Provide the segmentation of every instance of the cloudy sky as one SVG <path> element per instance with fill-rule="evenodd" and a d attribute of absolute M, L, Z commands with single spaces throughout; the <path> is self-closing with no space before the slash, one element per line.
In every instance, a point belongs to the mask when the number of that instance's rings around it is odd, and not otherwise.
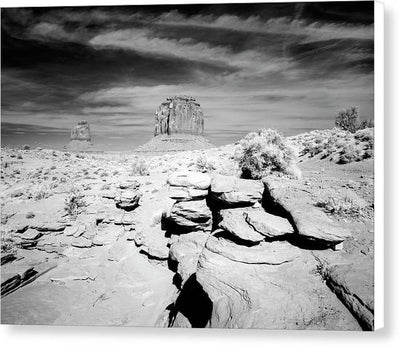
<path fill-rule="evenodd" d="M 155 109 L 166 97 L 177 94 L 193 95 L 202 106 L 205 116 L 206 137 L 216 144 L 232 143 L 248 132 L 263 127 L 274 127 L 288 136 L 314 129 L 332 127 L 335 115 L 339 109 L 358 105 L 363 118 L 373 118 L 373 1 L 358 2 L 284 3 L 232 5 L 194 5 L 54 8 L 2 8 L 1 13 L 1 54 L 2 60 L 1 83 L 1 115 L 2 145 L 18 145 L 25 144 L 61 147 L 68 142 L 71 127 L 84 118 L 90 123 L 95 143 L 103 149 L 131 149 L 152 138 Z"/>

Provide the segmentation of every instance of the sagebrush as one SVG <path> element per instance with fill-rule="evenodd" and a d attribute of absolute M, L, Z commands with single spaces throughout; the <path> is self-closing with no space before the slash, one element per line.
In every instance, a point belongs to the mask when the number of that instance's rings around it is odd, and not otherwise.
<path fill-rule="evenodd" d="M 66 198 L 65 199 L 64 209 L 69 216 L 76 218 L 78 214 L 82 212 L 86 204 L 84 200 L 84 194 L 82 193 L 82 189 L 74 187 L 69 191 L 69 192 Z"/>
<path fill-rule="evenodd" d="M 148 167 L 145 161 L 144 160 L 137 157 L 134 157 L 131 167 L 131 174 L 135 176 L 147 176 L 150 174 L 149 171 Z"/>
<path fill-rule="evenodd" d="M 238 162 L 243 178 L 260 179 L 272 173 L 278 173 L 290 176 L 300 177 L 300 171 L 296 164 L 296 154 L 294 150 L 281 134 L 274 130 L 270 129 L 262 129 L 258 131 L 250 133 L 239 142 L 237 151 L 235 156 Z"/>

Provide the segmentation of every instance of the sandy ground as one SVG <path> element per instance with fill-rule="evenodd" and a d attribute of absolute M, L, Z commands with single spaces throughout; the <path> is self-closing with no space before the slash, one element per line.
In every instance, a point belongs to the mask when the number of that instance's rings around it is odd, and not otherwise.
<path fill-rule="evenodd" d="M 42 149 L 22 150 L 2 149 L 1 193 L 2 197 L 2 242 L 13 248 L 15 258 L 1 266 L 2 283 L 19 276 L 16 290 L 1 298 L 2 323 L 9 324 L 106 325 L 153 326 L 166 326 L 168 308 L 177 298 L 179 290 L 174 282 L 174 275 L 164 255 L 169 246 L 169 239 L 157 239 L 153 250 L 144 251 L 134 236 L 145 227 L 153 228 L 165 194 L 168 175 L 182 169 L 232 175 L 239 175 L 237 166 L 232 159 L 233 145 L 216 148 L 154 156 L 135 153 L 73 153 Z M 373 206 L 373 159 L 342 165 L 318 157 L 308 158 L 304 156 L 299 158 L 299 166 L 302 172 L 302 179 L 286 181 L 293 186 L 291 198 L 316 202 L 330 192 L 345 191 L 355 195 L 363 201 L 362 213 L 358 215 L 329 215 L 342 227 L 351 230 L 352 238 L 344 242 L 342 251 L 310 249 L 304 259 L 315 257 L 341 271 L 337 264 L 345 265 L 347 274 L 358 274 L 345 280 L 348 285 L 369 299 L 373 308 L 373 251 L 374 245 Z M 139 182 L 142 196 L 140 206 L 132 211 L 118 208 L 113 199 L 120 185 L 128 185 L 135 181 Z M 74 188 L 79 190 L 86 205 L 76 219 L 66 213 L 65 200 Z M 328 295 L 330 304 L 343 313 L 340 317 L 352 316 L 337 295 L 325 285 L 318 287 L 322 295 Z M 343 329 L 352 318 L 345 318 L 342 323 L 328 325 L 324 328 Z M 304 274 L 296 269 L 291 274 L 293 283 L 298 275 L 299 283 L 304 282 Z M 356 320 L 349 327 L 361 329 Z M 14 244 L 24 244 L 23 248 Z M 83 232 L 78 228 L 83 225 Z"/>

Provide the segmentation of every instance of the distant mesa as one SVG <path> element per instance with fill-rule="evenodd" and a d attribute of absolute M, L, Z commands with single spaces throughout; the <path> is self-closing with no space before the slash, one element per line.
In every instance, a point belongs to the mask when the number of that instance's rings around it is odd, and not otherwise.
<path fill-rule="evenodd" d="M 68 148 L 73 151 L 85 151 L 90 150 L 92 146 L 90 129 L 89 124 L 86 120 L 82 120 L 76 125 L 72 128 L 70 142 Z"/>
<path fill-rule="evenodd" d="M 168 98 L 156 109 L 155 119 L 154 138 L 135 150 L 139 153 L 157 154 L 206 149 L 214 147 L 210 142 L 201 135 L 204 131 L 204 121 L 203 112 L 200 106 L 193 97 L 187 96 L 175 96 Z"/>
<path fill-rule="evenodd" d="M 91 142 L 91 138 L 90 129 L 88 122 L 86 120 L 82 120 L 76 125 L 72 128 L 71 135 L 71 141 L 76 141 L 74 140 L 80 141 L 84 141 Z"/>
<path fill-rule="evenodd" d="M 166 134 L 168 135 L 177 134 L 186 134 L 199 135 L 203 133 L 204 129 L 204 122 L 203 113 L 199 103 L 196 102 L 195 98 L 188 96 L 175 96 L 168 98 L 157 108 L 155 116 L 155 123 L 154 136 Z"/>

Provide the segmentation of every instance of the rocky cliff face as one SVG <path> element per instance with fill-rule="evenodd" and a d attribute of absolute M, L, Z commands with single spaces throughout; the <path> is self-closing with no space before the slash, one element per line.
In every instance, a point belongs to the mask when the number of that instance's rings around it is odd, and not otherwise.
<path fill-rule="evenodd" d="M 77 151 L 84 151 L 89 149 L 92 145 L 91 139 L 90 128 L 88 122 L 84 120 L 82 120 L 76 125 L 72 128 L 70 142 L 68 147 L 70 150 Z"/>
<path fill-rule="evenodd" d="M 77 140 L 80 141 L 86 141 L 90 142 L 91 141 L 90 128 L 88 122 L 84 120 L 83 120 L 78 123 L 78 125 L 74 126 L 71 132 L 71 141 Z"/>
<path fill-rule="evenodd" d="M 204 122 L 203 113 L 200 106 L 193 97 L 185 96 L 175 96 L 167 99 L 167 101 L 162 103 L 158 108 L 155 115 L 155 126 L 154 135 L 156 136 L 162 134 L 190 134 L 199 135 L 203 133 L 204 127 Z"/>

